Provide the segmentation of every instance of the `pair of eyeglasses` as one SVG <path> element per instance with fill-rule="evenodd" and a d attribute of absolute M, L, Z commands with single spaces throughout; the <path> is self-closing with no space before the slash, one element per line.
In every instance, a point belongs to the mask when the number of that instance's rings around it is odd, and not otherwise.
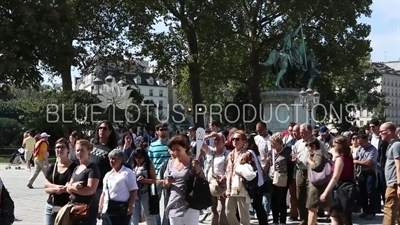
<path fill-rule="evenodd" d="M 240 141 L 242 139 L 240 138 L 231 138 L 232 141 Z"/>

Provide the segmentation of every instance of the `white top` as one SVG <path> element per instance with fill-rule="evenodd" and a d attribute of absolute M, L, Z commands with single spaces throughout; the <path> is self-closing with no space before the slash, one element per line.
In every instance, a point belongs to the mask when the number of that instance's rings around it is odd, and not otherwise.
<path fill-rule="evenodd" d="M 269 135 L 265 137 L 265 138 L 259 135 L 255 136 L 254 139 L 255 143 L 258 147 L 258 149 L 260 153 L 260 158 L 261 166 L 264 167 L 266 163 L 265 160 L 266 156 L 268 151 L 272 149 L 271 146 L 270 140 L 271 136 Z"/>
<path fill-rule="evenodd" d="M 224 149 L 221 154 L 215 154 L 215 148 L 209 146 L 206 155 L 206 159 L 209 163 L 208 168 L 207 167 L 208 171 L 207 177 L 209 181 L 211 180 L 212 176 L 212 175 L 221 176 L 225 175 L 226 171 L 226 161 L 229 154 L 229 151 L 224 148 Z M 214 156 L 214 160 L 212 159 Z M 214 163 L 213 164 L 213 165 L 210 164 Z"/>
<path fill-rule="evenodd" d="M 138 190 L 138 186 L 136 180 L 136 176 L 132 170 L 124 166 L 122 166 L 118 173 L 113 172 L 113 170 L 109 171 L 105 176 L 103 180 L 103 184 L 104 202 L 102 211 L 104 214 L 107 210 L 108 202 L 109 199 L 116 201 L 125 202 L 129 201 L 130 195 L 130 191 L 134 190 Z"/>
<path fill-rule="evenodd" d="M 373 133 L 371 137 L 371 143 L 377 150 L 379 146 L 379 136 L 378 136 Z"/>

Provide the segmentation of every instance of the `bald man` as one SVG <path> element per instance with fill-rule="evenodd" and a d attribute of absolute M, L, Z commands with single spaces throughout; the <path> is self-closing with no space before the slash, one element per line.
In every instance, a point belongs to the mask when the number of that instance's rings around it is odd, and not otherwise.
<path fill-rule="evenodd" d="M 391 122 L 386 122 L 379 127 L 379 132 L 381 139 L 388 142 L 389 144 L 387 151 L 387 156 L 384 170 L 386 181 L 387 186 L 385 194 L 384 216 L 382 224 L 389 225 L 393 225 L 397 222 L 400 225 L 400 220 L 398 217 L 398 210 L 400 206 L 400 143 L 399 139 L 396 134 L 396 129 L 395 125 Z"/>

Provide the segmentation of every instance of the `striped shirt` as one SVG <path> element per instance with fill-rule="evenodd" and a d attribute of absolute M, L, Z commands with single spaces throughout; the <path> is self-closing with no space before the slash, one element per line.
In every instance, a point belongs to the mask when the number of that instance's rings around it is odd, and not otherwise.
<path fill-rule="evenodd" d="M 158 140 L 154 142 L 149 146 L 148 153 L 149 157 L 155 168 L 156 175 L 157 174 L 158 174 L 160 170 L 161 166 L 163 162 L 171 157 L 168 151 L 168 149 L 167 142 L 162 142 L 159 140 Z"/>

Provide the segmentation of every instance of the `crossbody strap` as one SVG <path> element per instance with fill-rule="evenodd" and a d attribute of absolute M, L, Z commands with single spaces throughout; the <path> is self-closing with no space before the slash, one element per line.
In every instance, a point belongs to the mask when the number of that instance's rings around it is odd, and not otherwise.
<path fill-rule="evenodd" d="M 56 162 L 53 169 L 52 178 L 52 183 L 55 184 L 55 178 L 54 180 L 55 174 L 55 172 L 58 166 L 58 163 Z M 54 206 L 54 198 L 55 198 L 54 194 L 52 194 L 52 203 Z"/>

